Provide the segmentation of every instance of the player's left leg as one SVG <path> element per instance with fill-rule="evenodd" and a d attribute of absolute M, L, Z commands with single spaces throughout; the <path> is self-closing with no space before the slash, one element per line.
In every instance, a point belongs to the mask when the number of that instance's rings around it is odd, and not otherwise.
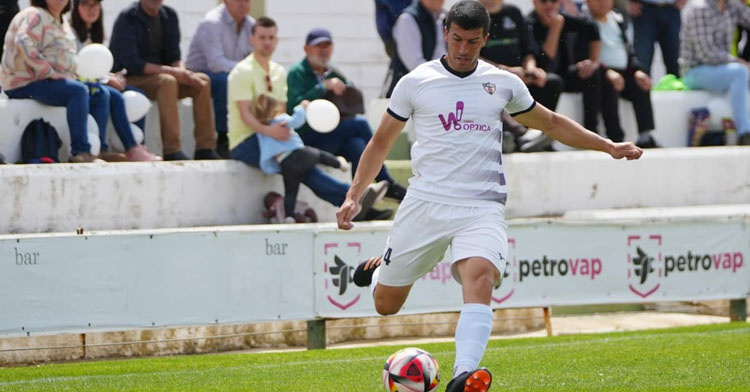
<path fill-rule="evenodd" d="M 456 353 L 453 378 L 448 385 L 447 392 L 483 392 L 489 389 L 491 382 L 491 375 L 488 369 L 478 367 L 486 348 L 492 329 L 492 310 L 490 306 L 492 291 L 496 283 L 500 278 L 500 270 L 490 261 L 481 257 L 472 257 L 455 262 L 455 267 L 461 279 L 464 302 L 456 329 L 455 339 Z"/>

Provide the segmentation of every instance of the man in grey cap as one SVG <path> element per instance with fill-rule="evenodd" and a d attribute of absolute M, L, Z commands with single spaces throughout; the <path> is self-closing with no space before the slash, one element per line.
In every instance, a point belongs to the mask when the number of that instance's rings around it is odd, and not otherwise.
<path fill-rule="evenodd" d="M 352 163 L 352 176 L 356 172 L 359 159 L 365 147 L 372 136 L 372 130 L 364 117 L 357 114 L 355 107 L 363 108 L 362 96 L 340 70 L 330 65 L 330 61 L 333 51 L 333 42 L 331 32 L 323 28 L 315 28 L 308 33 L 304 47 L 306 57 L 291 67 L 287 78 L 288 90 L 287 108 L 291 109 L 304 100 L 312 100 L 324 98 L 335 101 L 343 115 L 340 123 L 331 133 L 318 133 L 306 125 L 297 130 L 305 144 L 334 154 L 343 156 Z M 407 190 L 392 178 L 385 167 L 382 167 L 375 181 L 388 181 L 389 187 L 385 197 L 401 202 Z"/>

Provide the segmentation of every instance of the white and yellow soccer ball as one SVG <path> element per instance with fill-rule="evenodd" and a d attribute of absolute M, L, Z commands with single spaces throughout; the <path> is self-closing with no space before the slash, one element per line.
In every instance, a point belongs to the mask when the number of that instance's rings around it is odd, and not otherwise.
<path fill-rule="evenodd" d="M 439 383 L 439 367 L 437 362 L 428 352 L 418 348 L 406 348 L 398 351 L 391 355 L 387 360 L 385 364 L 382 377 L 384 386 L 387 392 L 427 392 L 436 391 Z"/>

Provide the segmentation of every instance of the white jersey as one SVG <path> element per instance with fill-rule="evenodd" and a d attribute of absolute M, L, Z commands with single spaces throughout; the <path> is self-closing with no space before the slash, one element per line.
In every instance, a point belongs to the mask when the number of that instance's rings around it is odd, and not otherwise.
<path fill-rule="evenodd" d="M 408 190 L 409 196 L 438 203 L 466 206 L 492 206 L 507 201 L 507 189 L 502 163 L 502 127 L 501 114 L 504 107 L 512 116 L 532 110 L 535 103 L 524 83 L 516 76 L 479 60 L 477 68 L 473 72 L 459 73 L 449 68 L 447 62 L 442 58 L 421 65 L 401 79 L 393 91 L 388 110 L 389 114 L 403 122 L 412 116 L 416 134 L 416 141 L 411 151 L 413 173 Z"/>

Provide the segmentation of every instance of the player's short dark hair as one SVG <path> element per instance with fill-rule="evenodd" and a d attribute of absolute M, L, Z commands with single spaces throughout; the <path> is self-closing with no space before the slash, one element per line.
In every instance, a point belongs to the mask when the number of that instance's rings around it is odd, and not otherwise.
<path fill-rule="evenodd" d="M 264 16 L 257 19 L 255 24 L 252 26 L 251 30 L 251 34 L 254 35 L 257 27 L 262 27 L 266 28 L 277 27 L 277 26 L 276 22 L 272 19 Z"/>
<path fill-rule="evenodd" d="M 450 31 L 451 24 L 455 24 L 465 30 L 472 30 L 482 27 L 483 35 L 488 33 L 490 25 L 490 17 L 486 8 L 481 4 L 475 0 L 462 0 L 452 6 L 449 11 L 445 20 L 445 26 Z"/>

